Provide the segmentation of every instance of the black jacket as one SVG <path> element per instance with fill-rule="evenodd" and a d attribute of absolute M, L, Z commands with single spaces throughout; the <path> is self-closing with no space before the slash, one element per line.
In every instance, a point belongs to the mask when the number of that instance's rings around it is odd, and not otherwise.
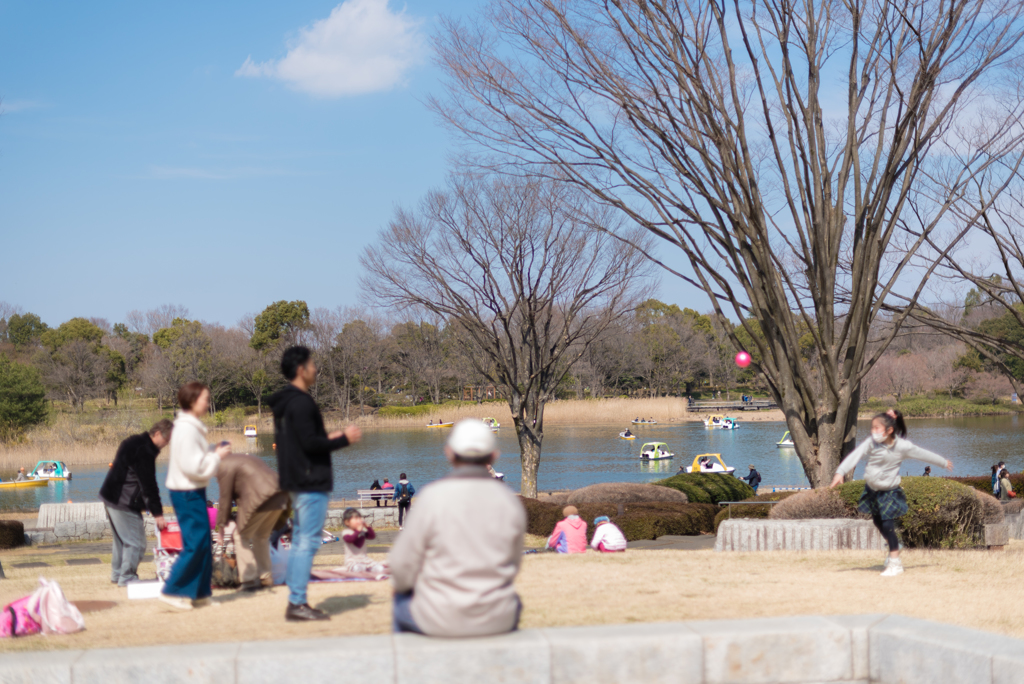
<path fill-rule="evenodd" d="M 100 490 L 100 495 L 103 500 L 117 508 L 141 512 L 147 509 L 153 516 L 162 516 L 163 512 L 156 476 L 155 460 L 159 454 L 159 450 L 148 433 L 130 436 L 122 442 Z"/>
<path fill-rule="evenodd" d="M 762 479 L 758 471 L 756 469 L 750 471 L 747 477 L 743 478 L 745 480 L 749 483 L 750 486 L 754 487 L 759 485 Z"/>
<path fill-rule="evenodd" d="M 272 396 L 268 402 L 273 410 L 278 471 L 281 490 L 295 492 L 330 492 L 333 487 L 332 452 L 348 445 L 348 439 L 343 436 L 335 440 L 328 439 L 320 411 L 312 397 L 293 385 L 288 384 Z"/>

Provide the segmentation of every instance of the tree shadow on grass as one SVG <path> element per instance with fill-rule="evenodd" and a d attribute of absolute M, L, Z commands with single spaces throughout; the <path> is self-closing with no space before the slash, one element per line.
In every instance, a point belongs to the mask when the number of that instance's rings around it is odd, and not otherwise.
<path fill-rule="evenodd" d="M 314 607 L 331 615 L 338 615 L 342 613 L 367 607 L 371 602 L 371 596 L 368 594 L 358 594 L 347 596 L 338 596 L 330 597 L 319 603 Z"/>

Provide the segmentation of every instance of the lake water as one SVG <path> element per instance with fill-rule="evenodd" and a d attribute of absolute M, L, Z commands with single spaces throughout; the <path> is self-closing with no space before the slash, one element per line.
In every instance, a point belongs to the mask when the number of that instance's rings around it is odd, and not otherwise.
<path fill-rule="evenodd" d="M 648 482 L 672 475 L 682 465 L 689 465 L 697 453 L 720 452 L 724 461 L 745 476 L 748 464 L 755 463 L 766 484 L 807 485 L 795 450 L 775 447 L 786 427 L 781 423 L 741 422 L 742 428 L 732 431 L 708 430 L 700 422 L 634 427 L 639 438 L 629 442 L 616 437 L 623 426 L 551 427 L 546 432 L 539 476 L 539 490 L 570 489 L 608 481 Z M 356 489 L 367 488 L 374 479 L 397 481 L 400 473 L 405 471 L 417 487 L 444 475 L 449 469 L 441 450 L 449 431 L 421 429 L 365 431 L 363 442 L 334 454 L 334 498 L 355 498 Z M 986 418 L 925 419 L 909 421 L 910 440 L 955 461 L 954 475 L 989 475 L 991 465 L 1003 459 L 1013 472 L 1024 470 L 1024 446 L 1019 438 L 1024 422 L 1017 415 Z M 107 470 L 105 466 L 76 466 L 72 481 L 48 483 L 47 487 L 0 491 L 0 510 L 35 509 L 42 503 L 95 501 Z M 502 457 L 496 466 L 516 492 L 521 479 L 515 430 L 503 427 L 498 435 Z M 637 458 L 645 441 L 665 441 L 677 455 L 675 459 L 646 463 Z M 249 440 L 248 451 L 261 457 L 276 468 L 270 434 Z M 158 463 L 158 473 L 165 504 L 170 501 L 162 485 L 167 467 L 166 449 Z M 919 476 L 925 465 L 908 461 L 903 471 Z M 214 479 L 206 495 L 215 500 L 218 493 Z M 868 435 L 869 427 L 865 421 L 858 430 L 862 438 Z M 857 469 L 858 478 L 863 472 L 863 465 Z"/>

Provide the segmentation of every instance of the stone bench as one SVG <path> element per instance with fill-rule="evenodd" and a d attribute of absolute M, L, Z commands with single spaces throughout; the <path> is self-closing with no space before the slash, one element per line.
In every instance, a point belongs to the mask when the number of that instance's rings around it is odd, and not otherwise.
<path fill-rule="evenodd" d="M 8 684 L 62 683 L 99 684 L 152 680 L 208 684 L 256 684 L 298 681 L 308 684 L 362 684 L 369 681 L 385 684 L 625 684 L 636 682 L 647 684 L 1008 684 L 1020 682 L 1024 663 L 1024 642 L 1004 636 L 893 615 L 854 615 L 616 625 L 528 630 L 502 636 L 465 639 L 433 639 L 416 635 L 381 635 L 236 643 L 210 643 L 82 651 L 20 652 L 0 655 L 0 680 Z"/>

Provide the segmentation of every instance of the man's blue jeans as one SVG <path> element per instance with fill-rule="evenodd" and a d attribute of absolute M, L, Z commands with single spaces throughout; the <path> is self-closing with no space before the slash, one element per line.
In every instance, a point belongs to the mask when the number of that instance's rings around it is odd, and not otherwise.
<path fill-rule="evenodd" d="M 286 574 L 286 583 L 289 589 L 289 602 L 294 605 L 302 605 L 307 603 L 307 587 L 310 577 L 314 557 L 322 542 L 321 535 L 328 508 L 329 497 L 327 492 L 292 492 L 292 500 L 294 519 L 291 547 Z"/>

